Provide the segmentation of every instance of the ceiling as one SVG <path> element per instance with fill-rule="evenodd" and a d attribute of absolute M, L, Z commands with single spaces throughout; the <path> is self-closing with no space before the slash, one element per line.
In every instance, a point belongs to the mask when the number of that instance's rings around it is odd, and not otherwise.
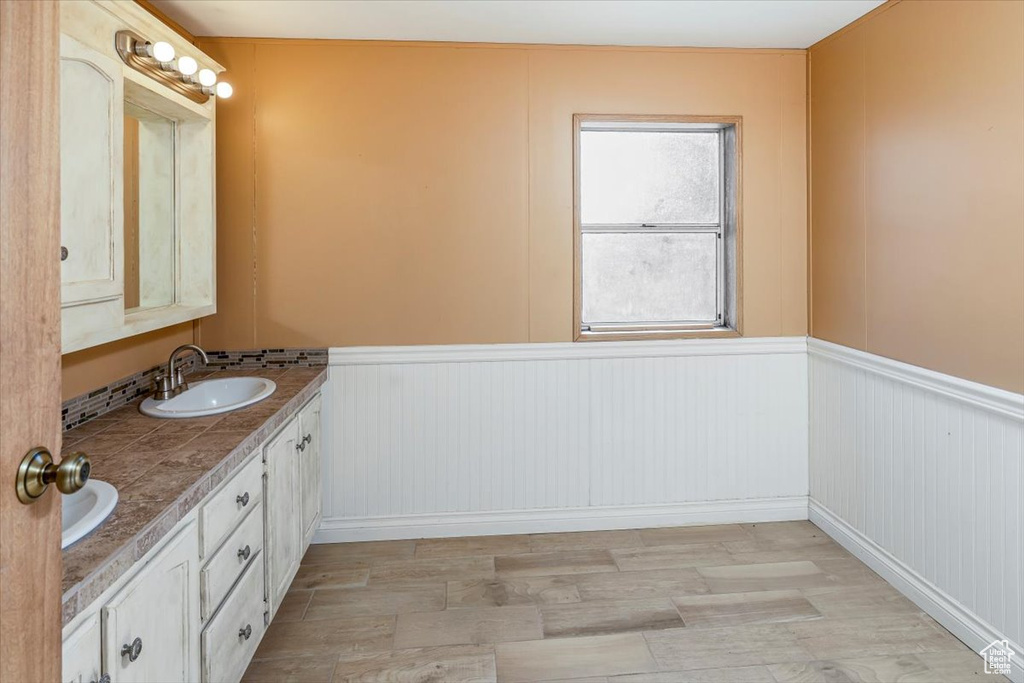
<path fill-rule="evenodd" d="M 153 4 L 194 34 L 203 36 L 391 40 L 607 45 L 769 48 L 806 48 L 881 4 L 884 0 L 153 0 Z"/>

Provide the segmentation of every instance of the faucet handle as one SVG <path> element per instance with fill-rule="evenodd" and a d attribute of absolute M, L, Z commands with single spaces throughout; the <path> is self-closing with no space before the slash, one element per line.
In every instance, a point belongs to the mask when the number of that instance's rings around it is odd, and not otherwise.
<path fill-rule="evenodd" d="M 184 372 L 180 367 L 176 371 L 176 376 L 174 384 L 175 386 L 174 393 L 179 393 L 188 390 L 188 384 L 185 378 Z"/>
<path fill-rule="evenodd" d="M 174 385 L 169 376 L 161 374 L 156 376 L 154 379 L 155 389 L 152 397 L 157 400 L 165 400 L 173 397 L 174 393 Z"/>

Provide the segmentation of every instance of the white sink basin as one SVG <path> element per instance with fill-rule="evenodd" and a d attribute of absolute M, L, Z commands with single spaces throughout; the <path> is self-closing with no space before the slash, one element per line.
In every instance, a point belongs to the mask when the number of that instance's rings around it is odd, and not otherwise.
<path fill-rule="evenodd" d="M 118 492 L 111 484 L 90 478 L 79 492 L 62 497 L 62 524 L 61 549 L 65 548 L 82 538 L 101 524 L 115 508 L 118 500 Z"/>
<path fill-rule="evenodd" d="M 201 381 L 191 384 L 188 390 L 170 399 L 161 401 L 148 397 L 140 406 L 140 410 L 143 414 L 157 418 L 193 418 L 214 415 L 231 411 L 254 404 L 272 395 L 276 388 L 276 384 L 268 379 L 256 377 L 237 377 Z"/>

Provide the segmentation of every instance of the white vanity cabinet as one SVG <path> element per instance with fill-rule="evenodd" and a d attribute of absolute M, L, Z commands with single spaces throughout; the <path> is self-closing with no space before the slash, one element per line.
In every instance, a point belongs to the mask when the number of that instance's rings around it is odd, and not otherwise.
<path fill-rule="evenodd" d="M 185 683 L 197 679 L 199 593 L 198 588 L 198 535 L 195 522 L 190 522 L 173 537 L 102 609 L 103 656 L 106 672 L 111 676 L 111 683 L 142 683 L 156 681 L 163 683 Z"/>
<path fill-rule="evenodd" d="M 320 394 L 315 395 L 210 493 L 174 527 L 160 543 L 63 630 L 63 683 L 101 683 L 107 674 L 111 683 L 173 683 L 178 682 L 227 683 L 240 680 L 294 577 L 320 515 Z"/>
<path fill-rule="evenodd" d="M 308 546 L 321 520 L 321 449 L 320 440 L 321 408 L 322 402 L 319 394 L 301 410 L 298 417 L 299 425 L 299 436 L 303 446 L 299 450 L 299 479 L 301 522 L 304 547 Z"/>
<path fill-rule="evenodd" d="M 66 638 L 63 643 L 62 674 L 62 683 L 99 683 L 102 679 L 101 652 L 101 638 L 100 617 L 98 613 L 92 615 Z"/>
<path fill-rule="evenodd" d="M 267 560 L 267 587 L 270 619 L 275 614 L 289 588 L 320 519 L 321 507 L 320 465 L 321 395 L 317 393 L 277 434 L 264 448 L 266 471 L 265 515 Z"/>
<path fill-rule="evenodd" d="M 266 471 L 265 515 L 267 560 L 267 589 L 270 619 L 274 616 L 298 569 L 303 551 L 303 542 L 300 512 L 299 451 L 300 440 L 298 419 L 292 418 L 263 449 Z"/>

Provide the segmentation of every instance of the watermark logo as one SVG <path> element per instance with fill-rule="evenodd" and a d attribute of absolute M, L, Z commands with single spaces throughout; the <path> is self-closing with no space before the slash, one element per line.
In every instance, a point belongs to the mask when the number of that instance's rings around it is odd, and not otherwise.
<path fill-rule="evenodd" d="M 987 674 L 997 674 L 1005 676 L 1009 676 L 1011 671 L 1011 661 L 1015 653 L 1010 649 L 1008 640 L 1004 639 L 994 641 L 981 651 L 980 653 L 984 660 L 984 672 Z"/>

